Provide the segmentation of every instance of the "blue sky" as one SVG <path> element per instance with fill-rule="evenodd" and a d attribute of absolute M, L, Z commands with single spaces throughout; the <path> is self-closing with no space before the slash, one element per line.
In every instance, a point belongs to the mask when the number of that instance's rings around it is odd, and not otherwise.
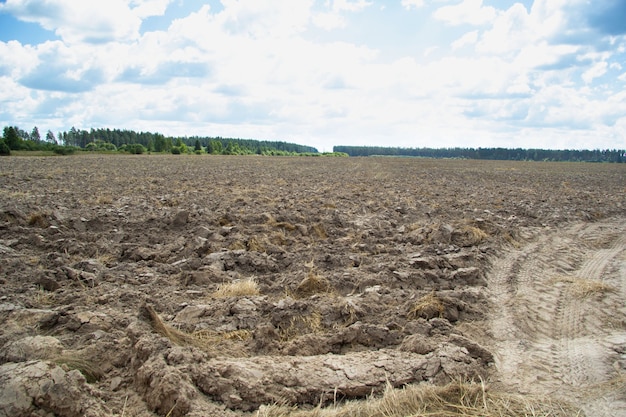
<path fill-rule="evenodd" d="M 382 0 L 0 0 L 0 125 L 16 125 L 29 131 L 36 125 L 41 132 L 106 127 L 158 132 L 168 135 L 199 135 L 283 140 L 317 147 L 321 151 L 331 150 L 333 145 L 370 145 L 424 147 L 622 148 L 626 147 L 626 3 L 622 0 Z"/>

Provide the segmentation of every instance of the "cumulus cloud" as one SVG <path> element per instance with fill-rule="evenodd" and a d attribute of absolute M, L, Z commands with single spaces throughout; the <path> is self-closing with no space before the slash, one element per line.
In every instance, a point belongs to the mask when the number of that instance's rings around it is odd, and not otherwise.
<path fill-rule="evenodd" d="M 93 60 L 76 50 L 69 48 L 59 41 L 41 44 L 37 49 L 37 63 L 20 75 L 18 79 L 21 85 L 38 90 L 62 91 L 73 93 L 88 91 L 104 80 L 104 74 L 102 70 L 93 64 Z"/>
<path fill-rule="evenodd" d="M 142 18 L 155 15 L 163 14 L 167 6 L 172 0 L 92 0 L 88 1 L 38 0 L 8 0 L 1 6 L 0 11 L 7 12 L 24 21 L 38 23 L 44 28 L 54 32 L 65 41 L 71 43 L 82 42 L 97 43 L 113 41 L 132 41 L 138 37 Z"/>
<path fill-rule="evenodd" d="M 478 39 L 478 31 L 472 31 L 463 35 L 463 36 L 452 43 L 452 49 L 455 50 L 463 47 L 467 45 L 471 45 L 476 43 Z"/>
<path fill-rule="evenodd" d="M 403 0 L 382 10 L 363 0 L 222 0 L 219 8 L 206 3 L 181 18 L 173 19 L 166 29 L 138 33 L 142 19 L 171 11 L 173 0 L 94 0 L 90 2 L 7 0 L 0 8 L 23 20 L 36 22 L 55 31 L 62 39 L 29 46 L 16 41 L 0 42 L 0 107 L 19 109 L 19 115 L 32 114 L 63 127 L 112 126 L 182 135 L 201 134 L 264 138 L 286 138 L 329 149 L 334 144 L 388 143 L 403 146 L 458 146 L 461 137 L 465 146 L 488 146 L 499 141 L 524 140 L 530 143 L 532 136 L 589 138 L 591 131 L 602 131 L 604 138 L 616 137 L 625 110 L 623 90 L 626 37 L 617 34 L 610 24 L 598 24 L 586 0 L 535 0 L 529 8 L 518 2 L 506 7 L 477 0 L 432 1 Z M 604 0 L 597 14 L 620 11 L 611 0 Z M 22 120 L 16 112 L 3 111 L 0 120 Z M 16 103 L 6 102 L 8 93 L 28 98 Z M 393 15 L 396 20 L 372 24 Z M 393 44 L 393 54 L 384 49 Z M 418 137 L 432 142 L 416 142 Z"/>
<path fill-rule="evenodd" d="M 169 4 L 173 2 L 173 0 L 131 0 L 130 4 L 133 14 L 142 19 L 147 17 L 156 16 L 160 16 L 164 14 Z"/>
<path fill-rule="evenodd" d="M 595 64 L 587 70 L 582 74 L 582 78 L 586 84 L 590 84 L 596 78 L 600 77 L 606 73 L 608 66 L 607 62 L 603 61 Z"/>
<path fill-rule="evenodd" d="M 401 4 L 406 10 L 416 9 L 420 8 L 424 6 L 424 0 L 401 0 Z"/>
<path fill-rule="evenodd" d="M 490 6 L 483 6 L 483 0 L 463 0 L 461 3 L 449 6 L 444 6 L 436 10 L 433 15 L 435 18 L 443 21 L 451 25 L 455 25 L 468 24 L 478 26 L 491 22 L 496 17 L 497 13 L 495 8 Z"/>
<path fill-rule="evenodd" d="M 221 26 L 230 33 L 246 35 L 258 38 L 269 36 L 285 37 L 298 33 L 305 29 L 308 22 L 313 0 L 301 0 L 297 1 L 287 0 L 222 0 L 223 11 L 218 14 L 217 19 L 221 21 Z"/>
<path fill-rule="evenodd" d="M 346 27 L 348 21 L 346 17 L 346 12 L 358 12 L 362 11 L 374 3 L 363 0 L 352 1 L 344 0 L 327 0 L 320 11 L 316 11 L 311 14 L 311 19 L 314 25 L 320 28 L 328 30 Z"/>

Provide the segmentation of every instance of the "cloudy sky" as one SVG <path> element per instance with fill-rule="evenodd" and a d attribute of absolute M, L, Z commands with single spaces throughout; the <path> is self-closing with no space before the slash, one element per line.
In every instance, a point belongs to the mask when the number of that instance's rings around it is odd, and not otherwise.
<path fill-rule="evenodd" d="M 0 126 L 16 125 L 29 132 L 36 125 L 41 132 L 106 127 L 158 132 L 175 136 L 219 136 L 288 141 L 317 147 L 321 151 L 331 151 L 333 145 L 372 145 L 414 147 L 501 147 L 593 149 L 626 148 L 626 1 L 620 0 L 73 0 L 0 0 Z"/>

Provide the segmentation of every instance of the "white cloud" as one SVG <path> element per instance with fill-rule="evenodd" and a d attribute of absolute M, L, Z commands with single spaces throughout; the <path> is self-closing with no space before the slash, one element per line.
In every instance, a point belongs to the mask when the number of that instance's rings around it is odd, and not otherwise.
<path fill-rule="evenodd" d="M 144 18 L 152 16 L 160 16 L 164 14 L 169 4 L 175 0 L 130 0 L 130 5 L 132 8 L 132 12 L 138 17 L 143 19 Z"/>
<path fill-rule="evenodd" d="M 129 7 L 129 2 L 124 0 L 101 0 L 79 1 L 48 0 L 44 2 L 33 0 L 7 0 L 2 9 L 13 14 L 24 21 L 39 23 L 44 28 L 53 31 L 65 41 L 70 43 L 83 42 L 105 42 L 115 40 L 129 41 L 137 38 L 141 20 Z M 144 2 L 144 6 L 149 4 Z"/>
<path fill-rule="evenodd" d="M 281 37 L 294 35 L 304 30 L 308 23 L 310 16 L 310 10 L 313 4 L 313 0 L 222 0 L 224 9 L 215 17 L 220 21 L 222 28 L 230 33 L 250 36 L 259 38 L 269 36 Z"/>
<path fill-rule="evenodd" d="M 37 48 L 27 45 L 23 45 L 16 41 L 10 41 L 6 43 L 0 41 L 0 54 L 3 58 L 0 61 L 0 75 L 5 74 L 10 75 L 14 78 L 19 78 L 27 71 L 39 62 Z"/>
<path fill-rule="evenodd" d="M 332 5 L 332 9 L 337 12 L 342 11 L 356 12 L 361 11 L 373 4 L 373 2 L 364 0 L 356 0 L 352 1 L 348 0 L 334 0 Z"/>
<path fill-rule="evenodd" d="M 401 4 L 405 9 L 410 10 L 413 8 L 417 9 L 423 7 L 424 5 L 424 0 L 401 0 Z"/>
<path fill-rule="evenodd" d="M 444 6 L 436 10 L 433 15 L 437 19 L 441 20 L 451 25 L 459 25 L 464 24 L 477 25 L 475 26 L 486 24 L 492 21 L 497 15 L 496 8 L 489 6 L 483 6 L 483 0 L 463 0 L 462 2 L 456 5 L 448 6 Z"/>
<path fill-rule="evenodd" d="M 320 12 L 316 13 L 312 16 L 312 20 L 315 25 L 316 26 L 323 29 L 328 30 L 345 27 L 347 23 L 346 19 L 341 15 L 334 12 Z"/>
<path fill-rule="evenodd" d="M 459 49 L 467 45 L 471 45 L 476 43 L 478 39 L 478 31 L 472 31 L 465 34 L 460 38 L 453 42 L 451 46 L 453 50 Z"/>
<path fill-rule="evenodd" d="M 502 54 L 518 50 L 523 47 L 532 43 L 536 32 L 530 23 L 530 18 L 524 6 L 517 2 L 511 7 L 495 19 L 491 28 L 485 32 L 477 46 L 477 50 L 482 53 Z"/>
<path fill-rule="evenodd" d="M 479 0 L 456 0 L 428 15 L 436 3 L 404 0 L 395 6 L 407 19 L 372 25 L 373 19 L 400 15 L 370 7 L 374 2 L 361 1 L 267 0 L 223 0 L 221 9 L 214 10 L 207 4 L 182 19 L 174 20 L 166 30 L 137 33 L 142 17 L 160 14 L 174 6 L 170 0 L 113 0 L 105 2 L 118 12 L 101 11 L 102 0 L 72 3 L 59 1 L 9 0 L 0 7 L 24 19 L 44 23 L 61 35 L 61 40 L 28 46 L 16 41 L 0 42 L 0 121 L 28 126 L 28 118 L 47 121 L 39 130 L 106 126 L 184 135 L 202 134 L 289 140 L 330 149 L 333 144 L 388 144 L 392 146 L 546 146 L 547 141 L 601 145 L 600 139 L 615 142 L 625 130 L 626 97 L 608 89 L 620 90 L 626 77 L 621 71 L 626 37 L 614 37 L 598 47 L 597 39 L 588 40 L 579 36 L 584 30 L 573 25 L 571 7 L 582 7 L 582 0 L 536 0 L 529 11 L 519 2 L 504 10 L 486 6 Z M 482 25 L 474 30 L 459 25 Z M 367 22 L 371 26 L 356 27 L 357 22 Z M 394 55 L 384 49 L 393 43 Z M 379 44 L 370 41 L 390 36 Z M 416 19 L 423 19 L 424 25 L 415 25 Z M 87 27 L 91 18 L 97 27 Z M 333 33 L 322 30 L 344 28 Z"/>
<path fill-rule="evenodd" d="M 608 64 L 604 61 L 595 63 L 591 68 L 590 68 L 583 73 L 581 77 L 586 84 L 590 84 L 596 78 L 603 76 L 607 71 Z"/>
<path fill-rule="evenodd" d="M 324 11 L 312 13 L 311 19 L 315 26 L 327 30 L 342 28 L 346 26 L 348 21 L 346 16 L 346 12 L 359 12 L 372 5 L 374 3 L 363 0 L 360 0 L 351 2 L 347 0 L 329 0 L 325 2 Z"/>

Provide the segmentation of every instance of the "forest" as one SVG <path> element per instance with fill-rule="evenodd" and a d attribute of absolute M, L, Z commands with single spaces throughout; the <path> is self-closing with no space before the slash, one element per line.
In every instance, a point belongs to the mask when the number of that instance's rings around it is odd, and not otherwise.
<path fill-rule="evenodd" d="M 417 148 L 362 146 L 334 146 L 332 153 L 320 153 L 314 147 L 281 141 L 275 141 L 204 136 L 172 137 L 157 133 L 105 128 L 81 130 L 75 128 L 55 134 L 49 130 L 42 136 L 36 126 L 29 132 L 14 126 L 5 126 L 0 140 L 0 155 L 9 155 L 13 151 L 51 151 L 58 154 L 70 154 L 79 151 L 104 152 L 121 152 L 139 154 L 152 152 L 161 153 L 183 154 L 192 153 L 200 154 L 204 153 L 220 155 L 259 155 L 282 156 L 296 155 L 313 156 L 347 156 L 356 157 L 379 156 L 461 159 L 530 161 L 610 162 L 615 163 L 626 163 L 626 149 L 564 150 L 509 148 Z"/>
<path fill-rule="evenodd" d="M 317 148 L 281 141 L 271 141 L 247 139 L 201 136 L 183 137 L 169 137 L 159 133 L 143 132 L 127 130 L 103 128 L 86 130 L 80 130 L 73 127 L 68 131 L 60 132 L 56 135 L 50 130 L 42 137 L 37 127 L 33 128 L 31 132 L 26 131 L 15 126 L 6 126 L 3 131 L 3 136 L 0 142 L 0 154 L 8 154 L 12 150 L 51 150 L 57 153 L 72 153 L 77 150 L 111 152 L 118 151 L 138 154 L 150 152 L 162 152 L 178 154 L 193 153 L 203 153 L 229 155 L 244 155 L 248 154 L 271 155 L 318 155 Z"/>
<path fill-rule="evenodd" d="M 350 146 L 334 146 L 333 151 L 345 153 L 351 156 L 385 156 L 408 157 L 437 158 L 492 160 L 537 161 L 559 161 L 582 162 L 605 162 L 622 163 L 626 162 L 626 150 L 563 150 L 508 148 L 412 148 L 386 147 Z"/>

